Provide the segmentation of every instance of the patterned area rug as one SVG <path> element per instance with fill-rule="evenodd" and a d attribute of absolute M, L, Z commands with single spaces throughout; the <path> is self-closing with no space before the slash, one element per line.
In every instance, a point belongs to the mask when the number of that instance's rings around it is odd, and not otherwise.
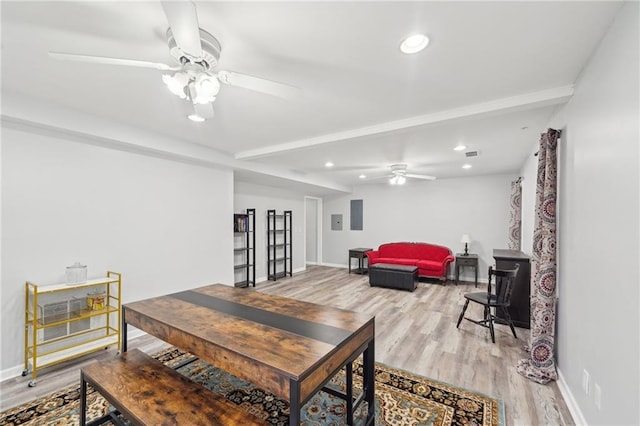
<path fill-rule="evenodd" d="M 476 392 L 469 391 L 376 363 L 376 425 L 410 426 L 433 425 L 464 425 L 505 426 L 504 405 L 502 401 Z M 273 395 L 204 362 L 199 360 L 178 369 L 181 373 L 220 394 L 272 425 L 288 425 L 289 403 L 279 399 Z M 79 423 L 79 385 L 73 385 L 44 397 L 0 413 L 0 425 L 73 425 Z M 345 403 L 340 399 L 321 391 L 309 400 L 301 411 L 302 425 L 345 425 Z M 88 395 L 88 420 L 99 417 L 111 409 L 106 401 L 91 388 Z M 191 356 L 173 347 L 153 355 L 168 366 L 175 366 Z M 362 366 L 357 360 L 354 364 L 354 392 L 356 396 L 362 388 Z M 331 381 L 330 386 L 345 391 L 345 375 L 342 371 Z M 362 425 L 367 405 L 362 405 L 354 419 L 355 425 Z"/>

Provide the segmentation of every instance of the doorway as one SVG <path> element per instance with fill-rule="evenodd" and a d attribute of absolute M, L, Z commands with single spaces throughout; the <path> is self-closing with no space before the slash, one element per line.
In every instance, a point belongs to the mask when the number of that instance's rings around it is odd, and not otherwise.
<path fill-rule="evenodd" d="M 304 196 L 305 204 L 305 265 L 318 265 L 322 263 L 322 199 L 316 197 Z"/>

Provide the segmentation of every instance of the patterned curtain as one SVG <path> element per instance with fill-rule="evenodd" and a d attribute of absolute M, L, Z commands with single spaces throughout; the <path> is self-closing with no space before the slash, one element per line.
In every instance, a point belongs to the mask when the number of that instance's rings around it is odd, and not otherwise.
<path fill-rule="evenodd" d="M 547 132 L 541 135 L 540 146 L 538 157 L 538 167 L 536 191 L 535 222 L 533 241 L 531 292 L 531 329 L 529 347 L 529 358 L 518 361 L 517 370 L 520 374 L 539 383 L 546 383 L 557 378 L 554 356 L 556 299 L 556 206 L 557 184 L 557 142 L 560 132 L 549 128 Z"/>
<path fill-rule="evenodd" d="M 511 183 L 510 210 L 509 237 L 508 248 L 512 250 L 520 250 L 521 238 L 521 199 L 522 195 L 521 178 L 519 178 Z"/>

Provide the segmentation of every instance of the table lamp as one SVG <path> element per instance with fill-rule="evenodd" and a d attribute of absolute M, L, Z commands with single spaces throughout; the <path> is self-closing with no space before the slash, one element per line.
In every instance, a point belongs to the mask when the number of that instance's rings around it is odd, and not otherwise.
<path fill-rule="evenodd" d="M 461 242 L 465 244 L 464 252 L 463 255 L 465 255 L 465 256 L 469 254 L 468 251 L 468 244 L 472 241 L 469 235 L 467 234 L 463 234 L 461 238 Z"/>

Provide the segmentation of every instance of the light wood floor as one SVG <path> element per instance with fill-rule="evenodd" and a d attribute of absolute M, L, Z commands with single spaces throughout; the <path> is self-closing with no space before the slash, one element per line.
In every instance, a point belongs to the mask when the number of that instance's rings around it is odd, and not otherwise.
<path fill-rule="evenodd" d="M 457 286 L 450 282 L 445 286 L 435 283 L 420 283 L 416 292 L 368 287 L 368 276 L 349 275 L 346 269 L 310 265 L 306 271 L 278 281 L 258 283 L 255 290 L 331 306 L 370 313 L 376 315 L 376 361 L 461 387 L 478 391 L 505 400 L 507 425 L 575 425 L 555 382 L 548 385 L 539 385 L 520 376 L 515 369 L 516 361 L 526 356 L 523 347 L 528 335 L 528 330 L 516 328 L 519 339 L 514 339 L 507 326 L 496 325 L 496 344 L 491 342 L 488 330 L 465 320 L 457 330 L 455 325 L 463 303 L 464 292 L 477 291 L 471 283 L 462 283 Z M 79 381 L 79 367 L 114 354 L 114 349 L 43 371 L 35 388 L 27 388 L 28 378 L 21 377 L 0 383 L 0 406 L 2 411 Z M 149 354 L 159 350 L 166 344 L 148 335 L 131 340 L 129 348 L 137 347 Z M 467 312 L 468 316 L 479 318 L 483 315 L 480 305 L 471 304 Z M 479 292 L 487 285 L 479 284 Z"/>

